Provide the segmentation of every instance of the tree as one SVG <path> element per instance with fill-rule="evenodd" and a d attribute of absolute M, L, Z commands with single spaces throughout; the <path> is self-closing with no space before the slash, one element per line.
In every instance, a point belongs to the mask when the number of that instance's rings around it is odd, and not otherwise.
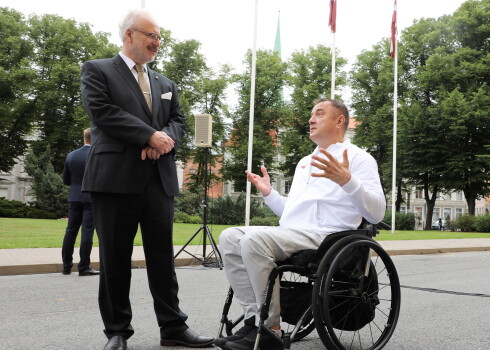
<path fill-rule="evenodd" d="M 28 145 L 28 137 L 32 130 L 33 106 L 36 102 L 36 98 L 30 92 L 31 84 L 34 79 L 35 73 L 30 64 L 30 59 L 34 48 L 25 36 L 27 26 L 21 13 L 7 8 L 0 7 L 0 32 L 2 39 L 0 43 L 0 172 L 9 172 L 18 158 L 23 155 Z"/>
<path fill-rule="evenodd" d="M 221 154 L 219 146 L 224 137 L 224 125 L 223 118 L 226 113 L 225 91 L 229 83 L 230 68 L 224 65 L 217 74 L 207 66 L 204 56 L 199 51 L 201 44 L 195 40 L 189 40 L 181 42 L 169 39 L 170 46 L 164 49 L 161 57 L 162 61 L 162 73 L 174 81 L 179 89 L 180 93 L 181 110 L 186 117 L 186 132 L 178 150 L 177 159 L 185 164 L 190 160 L 198 165 L 197 172 L 191 176 L 191 181 L 189 185 L 189 191 L 198 192 L 203 188 L 204 174 L 204 157 L 202 152 L 194 146 L 194 127 L 195 119 L 192 111 L 197 109 L 201 113 L 211 114 L 213 118 L 212 138 L 213 144 L 209 157 L 209 164 L 214 165 L 217 160 L 217 156 Z M 211 173 L 210 180 L 218 179 Z"/>
<path fill-rule="evenodd" d="M 415 23 L 402 34 L 403 49 L 402 54 L 406 67 L 404 77 L 408 90 L 405 96 L 401 110 L 399 140 L 399 158 L 403 176 L 410 184 L 422 187 L 427 208 L 425 224 L 425 229 L 430 229 L 435 202 L 439 193 L 448 190 L 443 180 L 446 169 L 447 153 L 445 148 L 444 131 L 445 127 L 440 108 L 441 95 L 444 90 L 443 84 L 434 81 L 431 67 L 439 57 L 447 57 L 453 49 L 453 41 L 451 32 L 448 28 L 449 16 L 444 16 L 438 19 L 424 19 Z"/>
<path fill-rule="evenodd" d="M 42 210 L 55 214 L 59 218 L 67 215 L 67 203 L 68 187 L 63 184 L 63 181 L 60 175 L 56 173 L 50 159 L 52 159 L 50 147 L 48 146 L 45 152 L 37 156 L 32 151 L 27 155 L 25 163 L 25 168 L 27 172 L 32 178 L 32 191 L 34 192 L 35 202 L 35 207 Z"/>
<path fill-rule="evenodd" d="M 222 180 L 212 172 L 209 172 L 209 166 L 214 167 L 218 161 L 222 161 L 223 147 L 225 143 L 225 134 L 226 130 L 223 118 L 227 113 L 227 107 L 225 103 L 225 91 L 230 81 L 230 67 L 224 65 L 216 78 L 213 71 L 210 68 L 200 79 L 200 83 L 198 87 L 198 93 L 199 99 L 196 106 L 203 113 L 212 115 L 212 145 L 209 151 L 198 148 L 192 151 L 193 163 L 198 165 L 196 173 L 189 176 L 190 181 L 189 186 L 190 191 L 201 193 L 204 187 L 205 171 L 205 152 L 208 152 L 208 184 Z M 190 119 L 194 120 L 194 115 Z"/>
<path fill-rule="evenodd" d="M 475 215 L 475 204 L 476 200 L 490 194 L 490 158 L 482 157 L 482 153 L 489 154 L 485 146 L 488 142 L 488 135 L 490 135 L 490 88 L 485 83 L 478 91 L 466 97 L 456 89 L 442 102 L 442 109 L 444 114 L 449 122 L 446 137 L 447 142 L 446 147 L 451 150 L 457 150 L 457 152 L 448 152 L 447 167 L 444 179 L 450 188 L 463 191 L 468 205 L 468 214 Z"/>
<path fill-rule="evenodd" d="M 34 52 L 31 65 L 36 70 L 36 77 L 31 83 L 30 93 L 34 96 L 36 102 L 34 108 L 38 138 L 32 143 L 33 153 L 39 154 L 50 147 L 53 167 L 59 174 L 62 170 L 65 158 L 67 153 L 80 146 L 82 141 L 80 136 L 83 129 L 89 126 L 89 120 L 84 111 L 81 103 L 80 90 L 80 72 L 82 64 L 86 61 L 94 58 L 111 57 L 117 53 L 118 49 L 115 45 L 109 44 L 106 33 L 99 33 L 93 34 L 89 24 L 81 23 L 54 15 L 32 16 L 29 21 L 28 35 L 34 46 Z"/>
<path fill-rule="evenodd" d="M 284 114 L 282 98 L 282 93 L 286 71 L 286 64 L 282 62 L 278 56 L 271 51 L 257 51 L 255 96 L 254 103 L 254 117 L 252 171 L 260 173 L 260 165 L 264 165 L 273 172 L 274 158 L 277 153 L 277 142 L 278 122 Z M 234 182 L 235 191 L 245 191 L 246 185 L 246 177 L 243 172 L 247 169 L 248 149 L 248 143 L 251 77 L 251 52 L 248 52 L 246 58 L 248 65 L 245 73 L 234 76 L 239 96 L 239 102 L 235 113 L 232 113 L 232 129 L 229 141 L 225 148 L 230 157 L 225 162 L 222 172 L 223 178 Z"/>
<path fill-rule="evenodd" d="M 393 61 L 389 56 L 389 41 L 385 39 L 378 43 L 369 51 L 365 51 L 358 56 L 349 80 L 353 91 L 351 107 L 357 120 L 361 123 L 356 127 L 354 143 L 359 146 L 364 148 L 375 158 L 378 163 L 382 186 L 385 192 L 391 192 L 392 165 L 393 105 L 393 76 L 394 72 Z"/>
<path fill-rule="evenodd" d="M 290 107 L 290 113 L 285 113 L 280 120 L 280 131 L 279 136 L 282 154 L 287 155 L 280 166 L 281 171 L 287 176 L 293 176 L 296 165 L 301 158 L 311 153 L 314 147 L 312 143 L 309 139 L 309 119 L 314 100 L 321 98 L 330 97 L 332 70 L 331 62 L 332 60 L 331 49 L 321 45 L 315 47 L 311 47 L 305 51 L 298 51 L 293 53 L 288 65 L 288 82 L 292 89 Z M 336 57 L 336 70 L 338 70 L 336 78 L 336 86 L 340 88 L 346 84 L 345 74 L 339 70 L 346 64 L 346 60 L 340 57 Z"/>
<path fill-rule="evenodd" d="M 190 117 L 193 106 L 198 102 L 198 86 L 199 78 L 207 68 L 203 54 L 199 53 L 200 43 L 194 39 L 181 42 L 174 41 L 168 51 L 162 59 L 162 74 L 175 82 L 179 90 L 179 96 L 181 107 L 181 112 L 187 116 L 185 123 L 186 125 L 186 131 L 180 144 L 177 155 L 178 159 L 185 164 L 190 156 L 192 145 L 192 136 L 194 128 L 194 119 Z"/>

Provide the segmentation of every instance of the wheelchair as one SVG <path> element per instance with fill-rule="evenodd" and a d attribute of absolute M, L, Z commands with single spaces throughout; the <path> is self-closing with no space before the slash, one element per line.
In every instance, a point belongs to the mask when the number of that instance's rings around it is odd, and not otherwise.
<path fill-rule="evenodd" d="M 386 224 L 371 225 L 363 224 L 361 229 L 338 232 L 328 235 L 317 250 L 304 250 L 296 253 L 285 261 L 277 262 L 277 266 L 270 274 L 263 304 L 261 308 L 259 324 L 255 346 L 257 350 L 261 334 L 265 331 L 283 343 L 285 349 L 290 349 L 292 343 L 305 337 L 316 329 L 319 337 L 327 350 L 380 350 L 387 344 L 395 329 L 400 311 L 401 296 L 399 278 L 394 264 L 386 251 L 373 239 L 378 232 L 376 227 L 389 228 Z M 281 326 L 284 333 L 282 338 L 278 337 L 265 326 L 263 322 L 267 319 L 273 288 L 277 280 L 280 284 Z M 233 320 L 229 319 L 228 315 L 233 297 L 233 291 L 230 287 L 223 309 L 218 337 L 233 335 L 233 330 L 243 319 L 243 315 Z"/>

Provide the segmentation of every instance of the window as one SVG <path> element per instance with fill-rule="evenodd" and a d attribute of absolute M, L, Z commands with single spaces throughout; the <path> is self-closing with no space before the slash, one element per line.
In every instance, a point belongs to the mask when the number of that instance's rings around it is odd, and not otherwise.
<path fill-rule="evenodd" d="M 291 186 L 291 181 L 289 180 L 285 180 L 284 183 L 284 193 L 287 194 L 290 192 Z"/>
<path fill-rule="evenodd" d="M 432 218 L 433 221 L 437 220 L 441 217 L 440 214 L 440 208 L 434 208 Z"/>
<path fill-rule="evenodd" d="M 407 208 L 405 206 L 401 206 L 400 209 L 400 213 L 407 213 Z"/>
<path fill-rule="evenodd" d="M 415 207 L 415 216 L 421 218 L 423 217 L 423 208 L 421 207 Z"/>
<path fill-rule="evenodd" d="M 460 190 L 459 192 L 456 192 L 456 200 L 460 200 L 459 201 L 463 200 L 463 194 Z"/>
<path fill-rule="evenodd" d="M 463 215 L 463 209 L 461 208 L 456 208 L 456 218 L 457 218 Z"/>
<path fill-rule="evenodd" d="M 423 190 L 421 188 L 417 188 L 415 192 L 415 198 L 420 199 L 420 198 L 424 198 L 423 195 Z"/>
<path fill-rule="evenodd" d="M 444 218 L 445 220 L 448 216 L 450 220 L 451 218 L 451 208 L 444 208 L 443 220 Z"/>

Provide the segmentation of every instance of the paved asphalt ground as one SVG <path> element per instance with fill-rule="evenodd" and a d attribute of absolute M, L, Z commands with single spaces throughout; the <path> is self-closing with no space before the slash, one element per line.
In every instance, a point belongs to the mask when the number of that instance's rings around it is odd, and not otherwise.
<path fill-rule="evenodd" d="M 490 348 L 490 251 L 413 255 L 396 255 L 392 257 L 396 265 L 402 286 L 402 303 L 401 313 L 395 333 L 385 349 L 400 350 L 486 350 Z M 66 349 L 102 349 L 106 342 L 97 304 L 98 277 L 79 277 L 76 272 L 66 277 L 59 273 L 0 276 L 0 350 L 47 349 L 51 350 Z M 199 333 L 212 336 L 216 336 L 221 311 L 228 286 L 224 272 L 216 268 L 205 268 L 201 266 L 177 267 L 180 290 L 181 307 L 189 316 L 188 324 Z M 148 289 L 145 268 L 133 269 L 131 297 L 133 308 L 133 326 L 136 334 L 127 342 L 131 350 L 176 350 L 183 347 L 159 347 L 159 333 L 154 315 L 151 296 Z M 315 331 L 302 341 L 293 344 L 292 349 L 313 350 L 324 348 Z M 237 304 L 232 309 L 238 314 Z"/>

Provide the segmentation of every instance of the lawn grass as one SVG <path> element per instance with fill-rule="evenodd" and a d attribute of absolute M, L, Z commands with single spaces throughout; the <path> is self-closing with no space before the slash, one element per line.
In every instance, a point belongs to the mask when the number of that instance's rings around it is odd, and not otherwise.
<path fill-rule="evenodd" d="M 67 222 L 66 220 L 21 219 L 15 218 L 0 218 L 0 249 L 17 248 L 60 248 L 62 244 Z M 397 231 L 393 234 L 389 231 L 382 230 L 376 239 L 380 241 L 385 240 L 408 240 L 441 239 L 476 238 L 490 238 L 490 233 L 460 232 L 436 231 Z M 183 245 L 198 231 L 201 225 L 197 224 L 186 224 L 176 223 L 174 226 L 174 245 Z M 221 232 L 232 225 L 207 225 L 216 241 Z M 194 240 L 189 244 L 196 245 L 202 244 L 203 230 L 201 230 Z M 142 245 L 141 235 L 138 231 L 135 241 L 135 245 Z M 98 246 L 97 236 L 94 234 L 94 246 Z M 77 239 L 77 246 L 79 245 L 80 239 L 80 233 Z"/>
<path fill-rule="evenodd" d="M 66 220 L 23 219 L 21 218 L 0 218 L 0 249 L 23 248 L 61 248 L 67 222 Z M 174 223 L 174 245 L 183 245 L 198 231 L 201 226 L 200 224 L 188 224 Z M 232 225 L 207 225 L 216 241 L 221 232 Z M 190 244 L 195 245 L 202 244 L 203 232 L 202 229 Z M 135 245 L 142 245 L 141 234 L 139 230 L 135 238 Z M 94 246 L 98 246 L 98 241 L 96 233 L 94 236 Z M 77 238 L 76 246 L 79 246 L 81 233 Z"/>

